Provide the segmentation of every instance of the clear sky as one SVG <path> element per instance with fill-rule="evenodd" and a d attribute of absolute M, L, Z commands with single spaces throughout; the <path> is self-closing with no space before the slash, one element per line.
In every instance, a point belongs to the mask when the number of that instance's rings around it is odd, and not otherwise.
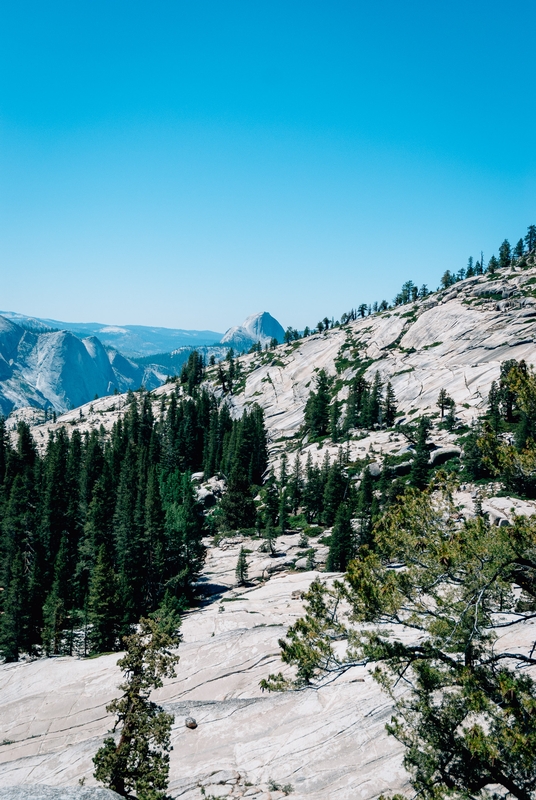
<path fill-rule="evenodd" d="M 224 330 L 255 311 L 268 310 L 284 324 L 301 328 L 365 302 L 392 298 L 406 279 L 435 288 L 443 271 L 466 266 L 468 255 L 489 257 L 506 236 L 514 243 L 536 219 L 536 62 L 533 45 L 536 4 L 522 0 L 377 0 L 346 2 L 339 0 L 143 0 L 0 0 L 0 308 L 64 320 Z"/>

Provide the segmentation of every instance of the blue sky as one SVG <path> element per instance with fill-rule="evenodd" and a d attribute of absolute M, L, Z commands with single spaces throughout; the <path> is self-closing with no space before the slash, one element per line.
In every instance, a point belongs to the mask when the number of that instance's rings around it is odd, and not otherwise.
<path fill-rule="evenodd" d="M 536 219 L 536 67 L 531 43 L 536 21 L 534 2 L 425 1 L 329 2 L 286 0 L 243 2 L 100 0 L 0 2 L 0 256 L 3 308 L 58 319 L 223 330 L 255 311 L 268 310 L 284 324 L 301 328 L 365 302 L 392 298 L 406 279 L 436 287 L 443 270 L 464 267 L 469 255 L 490 257 L 505 236 L 514 243 Z"/>

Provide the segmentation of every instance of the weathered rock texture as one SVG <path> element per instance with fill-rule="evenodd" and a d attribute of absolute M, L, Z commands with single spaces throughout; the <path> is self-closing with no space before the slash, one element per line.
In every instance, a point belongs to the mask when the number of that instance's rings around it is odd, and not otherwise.
<path fill-rule="evenodd" d="M 102 787 L 91 787 L 81 786 L 71 787 L 51 786 L 50 785 L 28 785 L 0 788 L 0 800 L 119 800 L 120 795 L 112 791 Z"/>
<path fill-rule="evenodd" d="M 294 436 L 303 422 L 305 404 L 320 368 L 341 381 L 339 396 L 342 400 L 347 394 L 347 385 L 360 366 L 368 364 L 365 375 L 370 379 L 378 370 L 384 380 L 392 382 L 400 410 L 407 414 L 437 411 L 436 401 L 441 388 L 445 388 L 456 402 L 458 417 L 468 420 L 480 413 L 486 403 L 491 381 L 499 379 L 500 363 L 507 359 L 524 359 L 533 365 L 536 361 L 536 300 L 533 287 L 536 269 L 510 270 L 494 280 L 487 275 L 468 279 L 425 300 L 401 306 L 279 348 L 275 353 L 245 356 L 243 360 L 247 376 L 244 389 L 231 399 L 237 413 L 253 401 L 264 407 L 268 429 L 273 439 Z"/>
<path fill-rule="evenodd" d="M 282 797 L 274 787 L 292 784 L 296 800 L 372 798 L 385 791 L 404 787 L 405 781 L 398 744 L 386 736 L 383 728 L 390 715 L 390 704 L 364 668 L 354 668 L 345 677 L 321 689 L 277 694 L 261 694 L 259 680 L 280 667 L 278 640 L 302 611 L 301 595 L 316 573 L 277 573 L 267 582 L 238 589 L 231 588 L 241 539 L 228 539 L 210 551 L 203 580 L 217 596 L 203 608 L 189 614 L 184 623 L 177 678 L 155 693 L 155 699 L 175 714 L 171 759 L 171 795 L 186 800 L 201 800 L 201 784 L 213 796 Z M 104 707 L 116 694 L 120 675 L 116 666 L 117 654 L 91 659 L 58 658 L 0 666 L 0 723 L 5 741 L 0 748 L 0 787 L 33 785 L 76 786 L 81 778 L 92 787 L 92 757 L 112 722 Z M 248 555 L 251 577 L 266 575 L 266 567 L 286 559 L 291 561 L 299 554 L 298 535 L 279 538 L 275 559 L 256 551 Z M 185 718 L 195 717 L 197 729 L 186 728 Z"/>

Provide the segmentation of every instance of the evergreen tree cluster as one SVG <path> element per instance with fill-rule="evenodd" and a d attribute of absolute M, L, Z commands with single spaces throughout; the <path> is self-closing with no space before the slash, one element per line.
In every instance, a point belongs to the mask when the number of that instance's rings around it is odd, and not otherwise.
<path fill-rule="evenodd" d="M 475 423 L 464 441 L 464 472 L 470 480 L 500 479 L 507 490 L 528 498 L 536 498 L 536 376 L 524 361 L 509 360 L 502 363 L 499 382 L 492 382 L 488 398 L 488 409 L 485 418 Z"/>
<path fill-rule="evenodd" d="M 319 370 L 316 380 L 316 388 L 311 391 L 305 407 L 304 422 L 304 430 L 313 440 L 329 435 L 334 442 L 340 441 L 351 429 L 356 428 L 371 430 L 378 427 L 392 427 L 397 411 L 396 398 L 390 381 L 384 384 L 379 373 L 375 373 L 374 378 L 369 382 L 361 375 L 356 376 L 350 384 L 345 416 L 342 420 L 342 403 L 335 398 L 331 400 L 332 392 L 331 381 L 325 370 Z"/>
<path fill-rule="evenodd" d="M 515 264 L 522 266 L 527 256 L 536 250 L 536 225 L 530 225 L 526 235 L 518 240 L 517 244 L 513 248 L 506 238 L 499 247 L 499 258 L 492 254 L 486 268 L 482 252 L 479 260 L 475 261 L 470 257 L 466 268 L 461 268 L 456 274 L 448 270 L 441 277 L 440 289 L 445 289 L 464 279 L 487 273 L 493 275 L 499 269 L 507 268 Z"/>
<path fill-rule="evenodd" d="M 347 402 L 346 413 L 343 425 L 343 431 L 346 432 L 352 428 L 361 428 L 370 430 L 376 427 L 391 427 L 394 423 L 397 410 L 395 394 L 390 382 L 383 384 L 379 372 L 376 372 L 372 381 L 368 382 L 363 376 L 357 376 L 351 384 Z"/>
<path fill-rule="evenodd" d="M 260 484 L 267 464 L 266 441 L 262 411 L 256 405 L 239 420 L 231 420 L 228 408 L 204 391 L 195 390 L 193 397 L 180 397 L 178 387 L 167 404 L 163 399 L 158 420 L 154 417 L 151 397 L 146 392 L 137 397 L 130 392 L 127 414 L 116 422 L 109 437 L 102 428 L 83 435 L 75 430 L 70 438 L 63 428 L 50 436 L 44 455 L 38 454 L 27 423 L 19 423 L 16 447 L 10 445 L 3 420 L 0 425 L 0 652 L 7 661 L 16 661 L 21 654 L 42 651 L 51 654 L 79 652 L 91 653 L 115 650 L 132 625 L 165 602 L 180 608 L 191 600 L 193 582 L 205 560 L 202 539 L 205 520 L 191 483 L 191 472 L 204 470 L 207 478 L 219 472 L 238 480 L 243 504 L 252 503 L 252 485 Z M 191 361 L 185 382 L 197 382 L 201 373 L 199 361 Z"/>

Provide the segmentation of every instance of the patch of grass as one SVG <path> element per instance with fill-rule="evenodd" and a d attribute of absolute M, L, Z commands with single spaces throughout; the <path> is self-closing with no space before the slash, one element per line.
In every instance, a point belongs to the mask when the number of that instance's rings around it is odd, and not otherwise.
<path fill-rule="evenodd" d="M 444 342 L 441 341 L 437 341 L 423 347 L 424 350 L 426 350 L 439 346 Z"/>

